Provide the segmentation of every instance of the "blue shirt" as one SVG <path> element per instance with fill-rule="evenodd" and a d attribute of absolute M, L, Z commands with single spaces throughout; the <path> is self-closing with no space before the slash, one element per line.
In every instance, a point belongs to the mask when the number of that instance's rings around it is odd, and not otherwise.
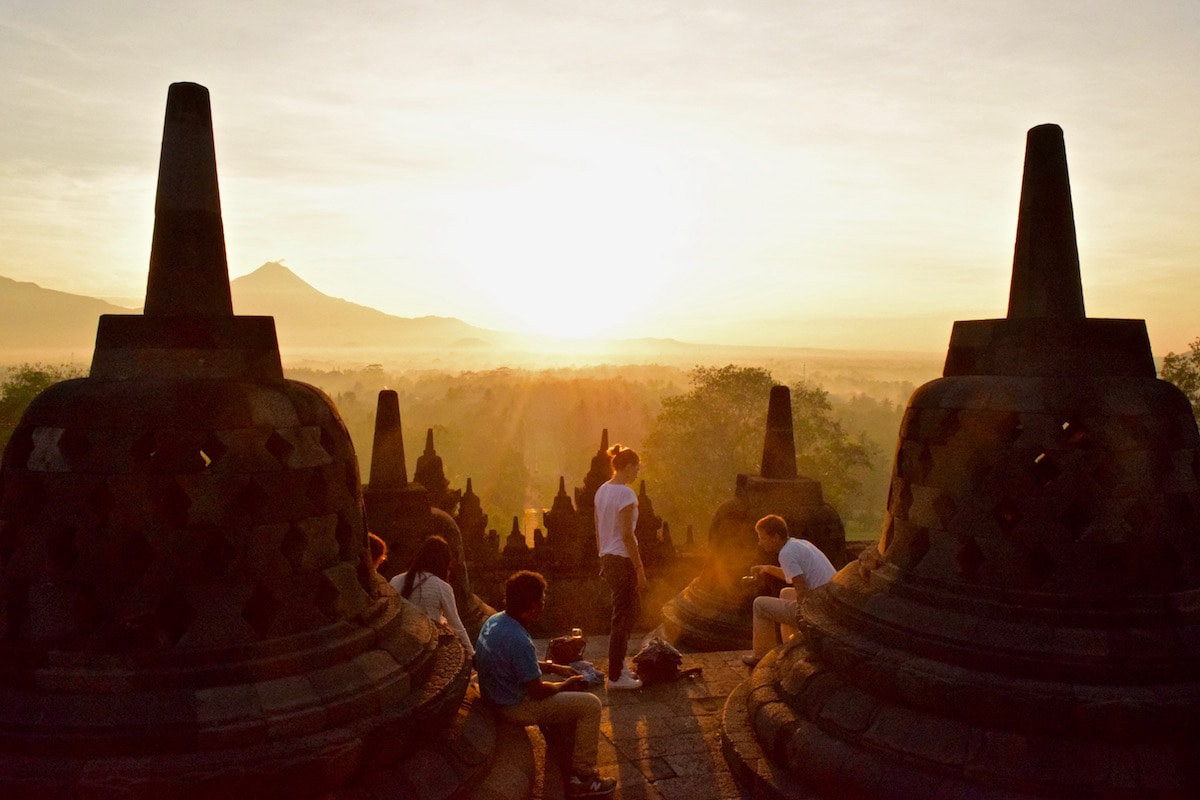
<path fill-rule="evenodd" d="M 540 677 L 541 673 L 533 641 L 528 632 L 519 621 L 502 611 L 490 617 L 483 625 L 475 645 L 475 664 L 478 674 L 481 693 L 485 700 L 495 705 L 504 707 L 516 705 L 526 699 L 525 684 Z"/>

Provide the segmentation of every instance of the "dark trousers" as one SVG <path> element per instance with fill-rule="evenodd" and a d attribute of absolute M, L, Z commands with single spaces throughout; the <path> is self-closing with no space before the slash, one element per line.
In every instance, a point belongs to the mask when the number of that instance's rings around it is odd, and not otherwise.
<path fill-rule="evenodd" d="M 601 572 L 610 588 L 613 607 L 609 648 L 608 677 L 614 681 L 620 678 L 628 646 L 628 640 L 634 624 L 640 612 L 640 600 L 637 588 L 637 576 L 631 558 L 607 554 L 601 557 Z"/>

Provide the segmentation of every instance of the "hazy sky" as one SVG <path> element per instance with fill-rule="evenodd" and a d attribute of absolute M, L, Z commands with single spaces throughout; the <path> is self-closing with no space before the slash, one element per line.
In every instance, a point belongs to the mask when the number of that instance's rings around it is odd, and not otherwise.
<path fill-rule="evenodd" d="M 323 292 L 404 316 L 447 315 L 495 329 L 821 347 L 945 350 L 952 320 L 1004 315 L 1026 131 L 1051 121 L 1065 128 L 1088 315 L 1147 318 L 1156 355 L 1185 348 L 1200 327 L 1200 2 L 1130 2 L 905 0 L 638 1 L 236 2 L 5 1 L 0 8 L 0 275 L 94 296 L 140 298 L 144 293 L 162 118 L 168 83 L 188 79 L 210 88 L 231 277 L 278 259 Z"/>

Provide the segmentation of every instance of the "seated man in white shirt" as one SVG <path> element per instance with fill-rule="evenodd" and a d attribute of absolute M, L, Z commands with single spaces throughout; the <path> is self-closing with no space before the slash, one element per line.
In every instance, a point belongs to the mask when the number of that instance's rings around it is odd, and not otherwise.
<path fill-rule="evenodd" d="M 807 592 L 825 584 L 832 578 L 836 571 L 827 557 L 813 544 L 807 540 L 790 537 L 786 521 L 778 515 L 767 515 L 756 522 L 755 529 L 760 549 L 778 556 L 779 565 L 754 565 L 749 572 L 759 578 L 767 574 L 790 584 L 780 592 L 779 597 L 762 596 L 755 598 L 753 605 L 753 652 L 741 658 L 746 665 L 754 666 L 772 649 L 781 642 L 776 633 L 776 625 L 780 626 L 783 642 L 795 634 L 798 606 Z"/>

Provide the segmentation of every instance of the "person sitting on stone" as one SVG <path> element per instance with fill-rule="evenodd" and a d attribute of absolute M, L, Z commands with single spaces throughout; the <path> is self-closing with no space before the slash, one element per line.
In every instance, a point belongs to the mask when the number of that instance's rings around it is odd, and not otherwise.
<path fill-rule="evenodd" d="M 565 788 L 566 796 L 571 798 L 602 797 L 614 793 L 617 781 L 600 777 L 596 767 L 598 750 L 601 701 L 588 688 L 587 680 L 568 666 L 539 661 L 529 629 L 540 617 L 544 609 L 546 582 L 541 573 L 521 571 L 509 576 L 505 588 L 505 610 L 493 615 L 484 623 L 476 643 L 476 666 L 481 694 L 485 702 L 495 707 L 502 718 L 520 726 L 569 724 L 573 726 L 574 738 L 570 769 Z M 542 680 L 543 673 L 562 676 L 567 679 L 558 683 Z"/>
<path fill-rule="evenodd" d="M 741 658 L 746 665 L 754 666 L 772 649 L 795 634 L 798 608 L 806 593 L 830 581 L 836 571 L 824 553 L 808 540 L 790 537 L 787 523 L 782 517 L 773 514 L 762 517 L 755 525 L 758 545 L 761 549 L 778 557 L 779 565 L 755 565 L 750 568 L 750 574 L 761 579 L 765 576 L 771 576 L 790 585 L 782 589 L 778 597 L 762 596 L 755 598 L 753 605 L 752 653 Z M 776 635 L 776 625 L 780 626 L 782 637 Z"/>
<path fill-rule="evenodd" d="M 460 640 L 469 659 L 474 655 L 474 647 L 458 613 L 453 591 L 448 582 L 452 558 L 450 548 L 444 537 L 430 536 L 420 545 L 407 571 L 393 577 L 389 583 L 401 596 L 421 608 L 433 621 L 448 624 Z"/>

